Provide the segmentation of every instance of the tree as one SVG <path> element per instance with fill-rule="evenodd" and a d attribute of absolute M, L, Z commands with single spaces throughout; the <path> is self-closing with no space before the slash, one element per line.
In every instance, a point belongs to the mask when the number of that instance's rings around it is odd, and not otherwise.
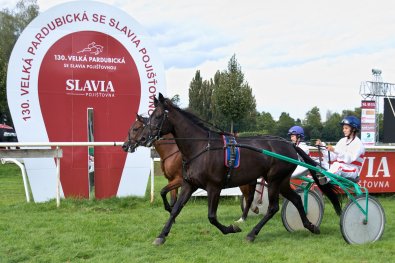
<path fill-rule="evenodd" d="M 304 139 L 308 140 L 311 138 L 316 139 L 321 138 L 321 134 L 323 127 L 321 120 L 321 117 L 319 109 L 317 106 L 316 106 L 306 113 L 306 117 L 302 124 L 304 126 L 305 134 L 306 138 Z"/>
<path fill-rule="evenodd" d="M 234 131 L 241 131 L 246 132 L 251 131 L 249 132 L 257 131 L 257 120 L 259 113 L 257 112 L 250 112 L 245 118 L 239 119 L 237 124 L 235 124 L 234 129 Z"/>
<path fill-rule="evenodd" d="M 295 121 L 288 113 L 282 112 L 277 123 L 275 130 L 275 135 L 285 138 L 289 137 L 288 136 L 288 131 L 291 127 L 295 125 Z"/>
<path fill-rule="evenodd" d="M 219 112 L 230 125 L 230 131 L 233 132 L 234 123 L 239 121 L 241 119 L 254 114 L 256 110 L 256 104 L 254 96 L 252 94 L 252 90 L 244 79 L 244 75 L 241 70 L 241 68 L 236 59 L 234 54 L 228 63 L 228 69 L 222 73 L 219 78 L 218 83 L 214 90 L 214 100 Z"/>
<path fill-rule="evenodd" d="M 0 81 L 0 112 L 10 117 L 10 114 L 7 101 L 6 90 L 6 85 L 8 62 L 13 48 L 19 36 L 24 29 L 39 13 L 39 7 L 36 0 L 21 0 L 16 3 L 16 8 L 12 10 L 4 9 L 0 11 Z M 13 123 L 9 117 L 9 120 L 9 124 Z"/>
<path fill-rule="evenodd" d="M 213 82 L 210 78 L 209 82 L 208 80 L 203 81 L 201 91 L 201 118 L 203 119 L 211 122 L 213 117 L 212 110 L 212 97 L 214 86 Z"/>
<path fill-rule="evenodd" d="M 196 70 L 195 76 L 192 80 L 190 84 L 189 93 L 189 109 L 200 117 L 204 120 L 208 121 L 212 121 L 212 97 L 213 89 L 214 85 L 212 80 L 209 81 L 205 80 L 203 81 L 199 70 Z"/>
<path fill-rule="evenodd" d="M 200 74 L 200 70 L 196 70 L 195 76 L 190 83 L 189 92 L 189 110 L 190 110 L 198 115 L 201 108 L 201 92 L 203 80 Z"/>
<path fill-rule="evenodd" d="M 355 117 L 360 118 L 361 116 L 361 108 L 359 107 L 355 108 L 353 109 L 355 110 L 343 110 L 342 112 L 342 116 L 341 114 L 342 118 L 343 118 L 347 116 L 357 116 Z"/>
<path fill-rule="evenodd" d="M 172 103 L 173 103 L 178 106 L 179 106 L 180 102 L 180 98 L 179 94 L 175 94 L 171 99 Z"/>
<path fill-rule="evenodd" d="M 261 130 L 266 131 L 267 134 L 274 134 L 275 130 L 276 123 L 272 116 L 269 112 L 262 112 L 260 115 L 258 112 L 257 119 L 257 126 L 258 130 L 263 131 Z"/>
<path fill-rule="evenodd" d="M 342 139 L 343 135 L 341 127 L 339 124 L 340 123 L 342 118 L 340 114 L 338 113 L 327 113 L 327 119 L 324 126 L 323 127 L 322 132 L 322 136 L 321 140 L 329 142 L 337 142 L 341 137 Z"/>

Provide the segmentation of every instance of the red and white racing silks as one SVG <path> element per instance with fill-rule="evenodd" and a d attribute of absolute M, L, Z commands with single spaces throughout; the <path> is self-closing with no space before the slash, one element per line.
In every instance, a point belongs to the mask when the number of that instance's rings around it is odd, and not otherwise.
<path fill-rule="evenodd" d="M 358 176 L 363 164 L 364 160 L 365 149 L 361 141 L 357 136 L 353 139 L 349 139 L 346 137 L 344 137 L 336 144 L 334 152 L 330 152 L 331 158 L 334 162 L 330 167 L 329 172 L 340 175 L 346 178 L 354 179 L 355 180 Z"/>

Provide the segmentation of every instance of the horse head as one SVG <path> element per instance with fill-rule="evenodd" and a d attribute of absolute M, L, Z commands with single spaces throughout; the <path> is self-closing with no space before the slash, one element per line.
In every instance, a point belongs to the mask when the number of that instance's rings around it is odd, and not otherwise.
<path fill-rule="evenodd" d="M 133 153 L 136 149 L 139 145 L 140 146 L 142 141 L 145 141 L 145 138 L 142 136 L 144 128 L 145 127 L 147 122 L 148 122 L 148 118 L 143 117 L 140 115 L 136 114 L 136 121 L 133 123 L 128 132 L 128 135 L 122 147 L 125 152 L 129 152 Z"/>
<path fill-rule="evenodd" d="M 174 109 L 174 106 L 170 99 L 166 98 L 159 92 L 159 100 L 155 97 L 154 102 L 155 109 L 151 115 L 147 124 L 141 136 L 147 139 L 144 145 L 148 147 L 152 145 L 153 142 L 157 140 L 162 136 L 170 133 L 173 131 L 173 127 L 168 118 L 168 114 Z"/>

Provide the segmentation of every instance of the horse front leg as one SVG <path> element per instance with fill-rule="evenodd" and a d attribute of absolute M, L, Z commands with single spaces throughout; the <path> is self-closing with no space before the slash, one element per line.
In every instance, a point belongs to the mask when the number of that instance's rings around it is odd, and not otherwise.
<path fill-rule="evenodd" d="M 170 216 L 168 220 L 164 226 L 159 236 L 154 240 L 153 244 L 156 245 L 161 245 L 165 243 L 165 238 L 168 234 L 176 218 L 190 198 L 192 194 L 197 188 L 188 183 L 185 180 L 182 186 L 181 192 L 170 214 Z"/>
<path fill-rule="evenodd" d="M 171 211 L 177 199 L 177 189 L 181 186 L 182 182 L 182 178 L 176 178 L 168 183 L 165 187 L 162 188 L 160 194 L 162 198 L 165 210 L 171 213 Z M 170 205 L 167 199 L 167 193 L 168 193 L 171 192 L 170 197 Z"/>
<path fill-rule="evenodd" d="M 160 192 L 161 197 L 163 201 L 164 207 L 164 209 L 170 213 L 171 213 L 172 208 L 171 207 L 171 206 L 168 201 L 166 195 L 167 197 L 167 193 L 170 191 L 167 186 L 166 186 L 162 188 Z"/>
<path fill-rule="evenodd" d="M 217 214 L 216 216 L 220 196 L 221 188 L 212 187 L 207 189 L 208 199 L 208 218 L 211 224 L 215 226 L 224 234 L 234 233 L 241 232 L 241 229 L 236 225 L 223 226 L 217 219 Z"/>

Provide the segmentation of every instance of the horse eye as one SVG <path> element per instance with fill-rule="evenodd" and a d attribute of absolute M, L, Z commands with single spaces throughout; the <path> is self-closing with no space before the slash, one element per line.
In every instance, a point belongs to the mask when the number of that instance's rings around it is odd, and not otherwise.
<path fill-rule="evenodd" d="M 138 128 L 133 128 L 134 133 L 135 132 L 138 131 Z"/>

